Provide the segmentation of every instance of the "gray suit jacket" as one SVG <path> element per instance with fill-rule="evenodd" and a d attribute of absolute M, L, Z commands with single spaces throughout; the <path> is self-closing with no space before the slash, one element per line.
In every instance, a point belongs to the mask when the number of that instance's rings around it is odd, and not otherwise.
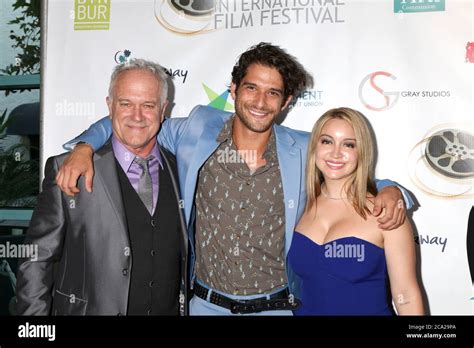
<path fill-rule="evenodd" d="M 20 315 L 119 315 L 127 313 L 127 308 L 131 268 L 133 266 L 124 208 L 112 145 L 110 141 L 94 155 L 95 174 L 93 192 L 89 194 L 85 189 L 83 176 L 78 183 L 81 192 L 74 197 L 68 196 L 61 192 L 55 181 L 55 177 L 67 154 L 52 157 L 47 160 L 42 191 L 38 197 L 38 203 L 31 220 L 25 242 L 38 246 L 38 260 L 22 260 L 17 273 L 17 308 Z M 187 264 L 187 238 L 182 209 L 180 209 L 182 237 L 182 267 L 181 313 L 186 314 Z M 160 148 L 164 167 L 171 171 L 176 195 L 180 198 L 173 156 Z"/>

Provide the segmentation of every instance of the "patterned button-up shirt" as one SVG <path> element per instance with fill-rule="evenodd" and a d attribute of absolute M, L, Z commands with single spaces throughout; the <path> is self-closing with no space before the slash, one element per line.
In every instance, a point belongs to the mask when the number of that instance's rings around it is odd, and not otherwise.
<path fill-rule="evenodd" d="M 283 190 L 277 154 L 275 136 L 272 131 L 266 150 L 262 156 L 267 162 L 252 173 L 244 160 L 251 161 L 256 159 L 256 153 L 240 151 L 240 156 L 232 139 L 232 125 L 235 115 L 226 122 L 217 139 L 220 145 L 204 164 L 200 172 L 195 200 L 196 204 L 196 274 L 198 279 L 211 288 L 234 295 L 251 295 L 269 293 L 287 285 L 284 254 L 285 240 L 284 236 L 285 224 Z"/>

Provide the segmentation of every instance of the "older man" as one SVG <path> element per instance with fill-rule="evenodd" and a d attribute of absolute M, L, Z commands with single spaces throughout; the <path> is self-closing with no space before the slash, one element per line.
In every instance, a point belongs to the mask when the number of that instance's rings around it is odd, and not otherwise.
<path fill-rule="evenodd" d="M 18 313 L 26 315 L 174 315 L 186 313 L 186 289 L 187 239 L 180 201 L 174 156 L 158 144 L 156 137 L 161 125 L 167 103 L 167 77 L 160 65 L 145 60 L 137 59 L 115 68 L 112 75 L 107 100 L 112 126 L 112 137 L 93 157 L 96 179 L 94 193 L 88 193 L 84 190 L 73 198 L 62 193 L 55 183 L 55 177 L 66 156 L 62 155 L 49 158 L 46 164 L 43 186 L 26 238 L 27 243 L 39 245 L 38 261 L 24 260 L 19 268 L 17 285 Z M 80 179 L 79 185 L 84 188 L 84 182 Z"/>

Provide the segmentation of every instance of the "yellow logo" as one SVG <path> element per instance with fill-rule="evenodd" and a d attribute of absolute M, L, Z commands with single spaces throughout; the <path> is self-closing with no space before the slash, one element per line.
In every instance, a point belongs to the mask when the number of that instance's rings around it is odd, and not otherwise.
<path fill-rule="evenodd" d="M 74 30 L 108 30 L 110 22 L 110 4 L 111 0 L 75 0 L 75 9 Z"/>

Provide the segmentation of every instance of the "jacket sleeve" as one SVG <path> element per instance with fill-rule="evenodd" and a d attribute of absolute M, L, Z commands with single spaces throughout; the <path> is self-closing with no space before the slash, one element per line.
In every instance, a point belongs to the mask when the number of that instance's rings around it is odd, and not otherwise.
<path fill-rule="evenodd" d="M 201 120 L 205 119 L 207 113 L 205 108 L 200 105 L 198 105 L 191 111 L 188 117 L 179 117 L 166 119 L 162 124 L 158 136 L 158 143 L 176 156 L 179 144 L 183 136 L 193 136 L 193 132 L 198 129 L 192 129 L 193 120 L 197 118 L 198 124 L 203 124 Z"/>
<path fill-rule="evenodd" d="M 51 310 L 53 285 L 53 264 L 61 259 L 63 244 L 66 228 L 65 217 L 60 189 L 56 186 L 55 177 L 58 171 L 57 162 L 53 157 L 48 159 L 45 168 L 45 176 L 42 186 L 42 191 L 38 197 L 38 202 L 30 222 L 30 226 L 26 233 L 25 244 L 33 246 L 33 257 L 20 260 L 17 276 L 16 292 L 17 298 L 17 310 L 19 315 L 49 315 Z"/>
<path fill-rule="evenodd" d="M 64 144 L 63 143 L 63 148 L 68 151 L 72 150 L 78 142 L 84 142 L 91 145 L 96 152 L 99 149 L 105 144 L 112 134 L 112 125 L 110 117 L 106 116 L 93 124 L 85 131 L 80 135 Z"/>
<path fill-rule="evenodd" d="M 380 180 L 376 179 L 376 186 L 378 191 L 379 191 L 385 187 L 390 186 L 397 186 L 400 190 L 402 194 L 403 195 L 407 210 L 411 209 L 412 208 L 414 204 L 413 200 L 411 196 L 403 187 L 392 181 L 388 179 L 386 179 Z"/>

